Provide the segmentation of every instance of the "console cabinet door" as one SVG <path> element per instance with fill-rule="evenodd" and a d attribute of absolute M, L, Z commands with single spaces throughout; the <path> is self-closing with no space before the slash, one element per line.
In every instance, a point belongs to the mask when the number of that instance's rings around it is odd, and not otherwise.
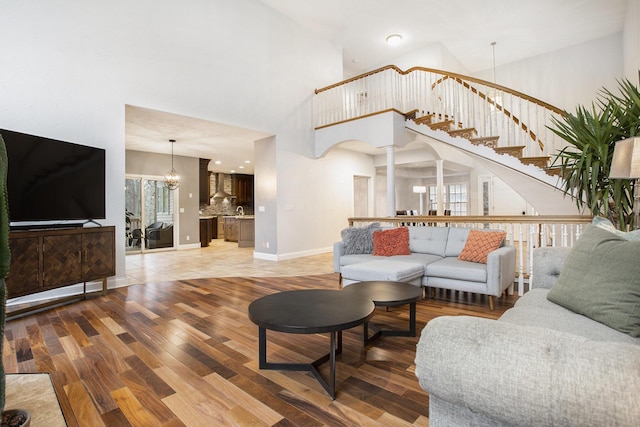
<path fill-rule="evenodd" d="M 28 237 L 24 238 L 11 238 L 9 241 L 11 256 L 9 272 L 6 280 L 7 292 L 7 298 L 13 298 L 34 293 L 40 291 L 40 277 L 39 273 L 40 253 L 40 239 L 37 237 Z"/>
<path fill-rule="evenodd" d="M 114 251 L 115 245 L 114 238 L 115 238 L 113 230 L 88 233 L 83 234 L 82 239 L 82 280 L 87 281 L 104 278 L 115 275 L 115 256 Z"/>
<path fill-rule="evenodd" d="M 78 283 L 82 281 L 81 268 L 81 250 L 80 252 L 82 238 L 80 234 L 75 234 L 71 235 L 57 235 L 43 236 L 43 288 L 48 289 Z"/>

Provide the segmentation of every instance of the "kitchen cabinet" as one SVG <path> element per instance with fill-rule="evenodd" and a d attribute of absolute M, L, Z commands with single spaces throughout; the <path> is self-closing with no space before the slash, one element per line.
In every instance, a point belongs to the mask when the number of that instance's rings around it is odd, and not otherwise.
<path fill-rule="evenodd" d="M 236 197 L 236 205 L 240 205 L 250 207 L 253 211 L 254 195 L 254 175 L 238 174 L 233 174 L 232 177 L 233 193 Z"/>
<path fill-rule="evenodd" d="M 238 220 L 234 217 L 224 217 L 224 241 L 238 242 L 238 233 L 237 224 Z"/>
<path fill-rule="evenodd" d="M 199 205 L 209 205 L 210 203 L 211 192 L 210 191 L 210 177 L 211 173 L 208 169 L 208 165 L 211 159 L 207 159 L 199 158 Z"/>
<path fill-rule="evenodd" d="M 9 273 L 6 279 L 8 298 L 13 298 L 76 284 L 102 279 L 102 292 L 106 295 L 107 277 L 115 275 L 115 226 L 85 228 L 80 227 L 39 230 L 12 231 L 9 235 L 9 243 L 11 254 Z M 83 291 L 82 298 L 86 297 L 86 285 Z"/>
<path fill-rule="evenodd" d="M 210 242 L 214 237 L 214 227 L 217 226 L 216 217 L 200 217 L 199 221 L 200 231 L 200 239 L 201 247 L 208 247 Z"/>
<path fill-rule="evenodd" d="M 225 216 L 224 219 L 225 228 L 224 235 L 224 241 L 238 242 L 238 247 L 253 247 L 255 238 L 254 225 L 255 221 L 253 216 Z"/>
<path fill-rule="evenodd" d="M 237 220 L 238 243 L 238 247 L 254 247 L 255 233 L 254 228 L 255 220 L 252 218 L 242 218 Z"/>
<path fill-rule="evenodd" d="M 224 239 L 225 237 L 225 233 L 224 229 L 225 223 L 224 216 L 221 215 L 217 217 L 217 238 L 220 239 Z"/>

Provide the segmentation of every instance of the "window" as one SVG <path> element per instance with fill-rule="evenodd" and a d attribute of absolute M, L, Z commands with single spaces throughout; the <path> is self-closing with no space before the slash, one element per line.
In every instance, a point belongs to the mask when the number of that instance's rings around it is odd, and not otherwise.
<path fill-rule="evenodd" d="M 453 184 L 445 186 L 447 190 L 446 193 L 447 203 L 445 204 L 447 208 L 451 210 L 451 215 L 467 215 L 467 203 L 468 205 L 467 184 Z"/>
<path fill-rule="evenodd" d="M 444 204 L 444 209 L 450 209 L 452 215 L 464 216 L 468 215 L 468 197 L 467 184 L 451 184 L 445 185 Z M 429 186 L 429 197 L 428 210 L 437 210 L 437 186 Z"/>

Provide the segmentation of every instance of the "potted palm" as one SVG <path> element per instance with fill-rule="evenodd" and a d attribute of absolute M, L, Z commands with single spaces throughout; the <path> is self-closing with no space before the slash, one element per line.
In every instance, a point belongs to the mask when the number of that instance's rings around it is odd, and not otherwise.
<path fill-rule="evenodd" d="M 586 210 L 595 216 L 603 216 L 608 218 L 622 230 L 634 226 L 633 203 L 633 186 L 630 180 L 608 178 L 616 141 L 640 135 L 640 90 L 628 80 L 621 80 L 616 94 L 603 87 L 596 101 L 590 109 L 583 106 L 578 106 L 575 114 L 567 113 L 560 119 L 553 119 L 553 126 L 548 128 L 569 144 L 554 158 L 553 166 L 560 166 L 564 182 L 564 193 L 574 198 L 578 209 Z"/>
<path fill-rule="evenodd" d="M 9 216 L 7 190 L 7 176 L 8 162 L 5 144 L 1 134 L 0 136 L 0 411 L 2 414 L 2 426 L 17 427 L 27 427 L 30 423 L 30 416 L 28 412 L 23 410 L 12 410 L 4 411 L 5 403 L 5 396 L 6 378 L 2 361 L 5 319 L 6 317 L 6 301 L 7 291 L 5 279 L 9 270 L 10 259 L 9 240 Z"/>

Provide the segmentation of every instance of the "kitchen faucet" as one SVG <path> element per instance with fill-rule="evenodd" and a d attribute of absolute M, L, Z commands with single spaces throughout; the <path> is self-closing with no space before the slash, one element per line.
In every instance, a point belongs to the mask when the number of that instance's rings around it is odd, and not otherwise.
<path fill-rule="evenodd" d="M 241 216 L 244 216 L 244 210 L 243 205 L 242 207 L 241 205 L 236 208 L 236 212 Z"/>

